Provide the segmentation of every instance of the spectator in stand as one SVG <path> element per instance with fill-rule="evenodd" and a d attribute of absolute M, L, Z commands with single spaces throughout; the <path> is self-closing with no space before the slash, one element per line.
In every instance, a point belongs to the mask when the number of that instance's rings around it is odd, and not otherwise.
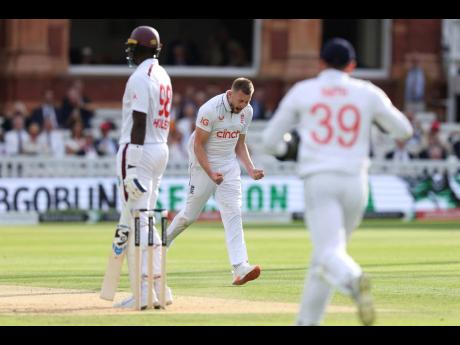
<path fill-rule="evenodd" d="M 430 144 L 426 149 L 422 150 L 419 156 L 420 159 L 426 159 L 435 160 L 446 159 L 447 155 L 447 153 L 445 149 L 441 146 L 437 144 Z"/>
<path fill-rule="evenodd" d="M 13 105 L 13 116 L 20 115 L 24 120 L 24 127 L 27 128 L 28 128 L 31 123 L 31 119 L 30 117 L 31 113 L 28 110 L 25 104 L 21 101 L 16 101 Z"/>
<path fill-rule="evenodd" d="M 458 160 L 459 158 L 460 160 L 460 131 L 454 131 L 450 136 L 448 140 L 452 147 L 452 154 L 456 156 Z"/>
<path fill-rule="evenodd" d="M 188 162 L 188 153 L 186 149 L 182 144 L 183 134 L 179 131 L 178 131 L 176 126 L 171 126 L 168 140 L 169 154 L 169 162 L 174 163 L 179 163 Z"/>
<path fill-rule="evenodd" d="M 425 148 L 420 152 L 419 157 L 421 159 L 447 159 L 447 150 L 441 142 L 439 135 L 440 125 L 439 121 L 434 121 L 431 126 L 427 139 L 427 144 Z"/>
<path fill-rule="evenodd" d="M 425 105 L 424 106 L 425 86 L 425 76 L 424 72 L 420 66 L 419 56 L 414 55 L 411 60 L 411 66 L 407 74 L 405 84 L 405 105 L 406 111 L 412 111 L 417 112 L 424 111 Z"/>
<path fill-rule="evenodd" d="M 83 147 L 85 157 L 91 159 L 95 159 L 98 157 L 98 153 L 95 146 L 95 142 L 94 138 L 91 133 L 86 133 L 84 139 L 85 139 L 84 144 L 84 149 Z"/>
<path fill-rule="evenodd" d="M 172 103 L 171 107 L 170 118 L 171 121 L 176 121 L 180 118 L 183 116 L 181 116 L 182 110 L 182 94 L 178 93 L 179 92 L 174 92 L 173 95 Z"/>
<path fill-rule="evenodd" d="M 91 128 L 91 120 L 94 115 L 93 109 L 90 103 L 90 99 L 84 95 L 83 90 L 84 86 L 82 80 L 76 80 L 69 89 L 66 96 L 63 101 L 61 109 L 61 120 L 60 127 L 67 128 L 71 128 L 74 120 L 76 120 L 76 116 L 83 122 L 84 128 Z M 79 110 L 76 113 L 75 110 Z"/>
<path fill-rule="evenodd" d="M 2 115 L 1 116 L 0 123 L 1 121 L 1 128 L 3 131 L 5 133 L 13 129 L 13 119 L 14 117 L 12 109 L 6 109 Z"/>
<path fill-rule="evenodd" d="M 193 102 L 194 97 L 197 92 L 197 91 L 194 85 L 191 84 L 186 87 L 183 99 L 183 104 L 185 104 L 189 102 Z"/>
<path fill-rule="evenodd" d="M 197 109 L 199 108 L 208 100 L 207 95 L 205 91 L 199 90 L 201 91 L 196 92 L 196 93 L 193 98 L 193 100 L 194 104 Z"/>
<path fill-rule="evenodd" d="M 36 123 L 42 128 L 44 123 L 44 119 L 49 118 L 53 124 L 53 127 L 56 128 L 59 126 L 59 119 L 58 110 L 55 106 L 54 101 L 54 91 L 50 89 L 44 90 L 42 103 L 40 106 L 33 110 L 30 120 L 31 123 Z"/>
<path fill-rule="evenodd" d="M 196 95 L 199 91 L 196 89 L 194 85 L 188 85 L 185 90 L 182 100 L 181 107 L 181 111 L 176 115 L 180 115 L 174 119 L 177 121 L 184 117 L 184 110 L 187 105 L 190 104 L 194 105 L 196 107 L 195 98 L 196 100 Z"/>
<path fill-rule="evenodd" d="M 28 139 L 28 134 L 24 128 L 24 118 L 20 114 L 16 114 L 13 119 L 13 129 L 9 131 L 5 134 L 5 141 L 6 151 L 7 155 L 19 155 L 24 153 L 24 144 Z"/>
<path fill-rule="evenodd" d="M 272 116 L 276 108 L 276 107 L 275 103 L 271 102 L 269 104 L 268 102 L 264 104 L 265 108 L 265 112 L 264 113 L 265 119 L 270 119 Z"/>
<path fill-rule="evenodd" d="M 28 135 L 24 143 L 23 150 L 23 154 L 30 155 L 42 155 L 45 151 L 46 147 L 39 139 L 40 134 L 41 130 L 38 123 L 32 122 L 28 128 Z"/>
<path fill-rule="evenodd" d="M 197 111 L 197 107 L 192 103 L 188 103 L 184 106 L 183 113 L 184 117 L 176 122 L 176 128 L 182 135 L 182 145 L 184 149 L 186 149 L 190 136 L 195 129 L 195 124 Z"/>
<path fill-rule="evenodd" d="M 113 128 L 113 125 L 109 122 L 105 122 L 100 125 L 101 138 L 96 140 L 94 145 L 99 156 L 112 156 L 117 154 L 118 148 L 117 140 L 110 137 L 110 132 Z"/>
<path fill-rule="evenodd" d="M 4 136 L 3 129 L 4 128 L 0 127 L 0 156 L 6 155 L 6 148 Z"/>
<path fill-rule="evenodd" d="M 208 84 L 207 85 L 205 91 L 207 95 L 207 99 L 209 99 L 213 97 L 215 95 L 221 93 L 222 89 L 216 84 L 212 83 Z"/>
<path fill-rule="evenodd" d="M 43 129 L 39 137 L 39 141 L 40 141 L 44 148 L 43 154 L 52 156 L 56 157 L 60 157 L 64 156 L 65 152 L 65 148 L 63 136 L 61 132 L 55 129 L 56 128 L 51 118 L 48 117 L 44 119 L 43 125 Z"/>
<path fill-rule="evenodd" d="M 27 108 L 24 103 L 20 101 L 16 101 L 7 109 L 2 117 L 3 119 L 1 125 L 5 133 L 13 129 L 14 125 L 13 126 L 14 119 L 17 115 L 21 116 L 24 121 L 24 126 L 27 127 L 30 122 L 29 119 L 29 114 Z"/>
<path fill-rule="evenodd" d="M 405 140 L 395 140 L 395 142 L 396 146 L 394 150 L 386 154 L 385 157 L 386 160 L 392 160 L 396 162 L 407 162 L 414 158 L 413 154 L 409 152 L 406 146 L 407 141 Z"/>
<path fill-rule="evenodd" d="M 406 115 L 410 122 L 414 130 L 413 136 L 408 140 L 406 145 L 409 152 L 416 156 L 418 155 L 421 149 L 423 144 L 424 132 L 420 121 L 418 120 L 413 112 L 406 112 Z"/>
<path fill-rule="evenodd" d="M 82 122 L 77 121 L 73 123 L 71 130 L 71 137 L 65 143 L 65 148 L 66 154 L 71 155 L 76 155 L 83 156 L 85 155 L 86 139 L 84 133 L 84 127 Z"/>
<path fill-rule="evenodd" d="M 253 109 L 253 120 L 261 120 L 265 119 L 265 104 L 264 106 L 265 93 L 263 89 L 259 87 L 259 88 L 255 90 L 253 97 L 250 103 Z"/>

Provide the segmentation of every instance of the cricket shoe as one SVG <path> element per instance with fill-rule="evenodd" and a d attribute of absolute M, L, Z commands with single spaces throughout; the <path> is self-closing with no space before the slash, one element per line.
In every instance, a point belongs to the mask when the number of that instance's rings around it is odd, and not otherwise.
<path fill-rule="evenodd" d="M 131 295 L 120 302 L 113 304 L 113 307 L 117 308 L 132 309 L 135 307 L 135 300 L 134 295 Z M 141 307 L 141 311 L 147 309 L 148 300 L 147 293 L 147 289 L 142 289 Z M 155 289 L 152 289 L 153 297 L 153 304 L 154 308 L 158 308 L 161 306 L 160 305 Z"/>
<path fill-rule="evenodd" d="M 369 277 L 365 274 L 361 274 L 353 283 L 352 292 L 352 297 L 357 305 L 359 318 L 364 325 L 368 326 L 373 324 L 375 320 L 375 312 L 371 290 L 371 285 Z"/>
<path fill-rule="evenodd" d="M 165 304 L 167 305 L 171 305 L 173 302 L 172 289 L 171 291 L 170 287 L 166 286 L 165 291 Z M 161 296 L 161 280 L 157 278 L 157 279 L 154 280 L 154 289 L 158 297 Z M 158 308 L 160 306 L 159 302 L 158 304 Z M 157 306 L 154 307 L 157 308 Z"/>
<path fill-rule="evenodd" d="M 255 265 L 242 264 L 236 268 L 233 272 L 233 280 L 232 284 L 235 285 L 242 285 L 252 280 L 254 280 L 258 278 L 260 274 L 261 270 L 259 266 Z"/>

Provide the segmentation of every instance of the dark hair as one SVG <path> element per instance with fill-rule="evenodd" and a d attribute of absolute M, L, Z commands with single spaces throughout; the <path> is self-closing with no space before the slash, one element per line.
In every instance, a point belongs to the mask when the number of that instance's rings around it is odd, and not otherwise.
<path fill-rule="evenodd" d="M 322 49 L 320 54 L 320 58 L 324 61 L 331 67 L 337 69 L 344 69 L 351 61 L 356 59 L 356 54 L 354 49 L 350 42 L 344 39 L 340 38 L 333 38 L 325 43 Z"/>
<path fill-rule="evenodd" d="M 252 95 L 254 91 L 254 87 L 252 81 L 246 78 L 241 77 L 234 80 L 232 85 L 232 89 L 233 91 L 237 91 L 241 90 L 244 94 L 248 95 Z"/>

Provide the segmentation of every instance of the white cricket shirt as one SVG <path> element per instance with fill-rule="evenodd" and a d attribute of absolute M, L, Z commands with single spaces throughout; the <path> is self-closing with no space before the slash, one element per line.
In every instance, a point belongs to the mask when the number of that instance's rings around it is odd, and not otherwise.
<path fill-rule="evenodd" d="M 212 167 L 222 166 L 236 159 L 235 147 L 241 133 L 245 135 L 252 120 L 253 112 L 252 106 L 249 104 L 238 113 L 232 113 L 230 105 L 225 92 L 214 97 L 201 106 L 197 114 L 196 126 L 211 134 L 205 148 L 209 162 Z M 195 132 L 193 132 L 189 141 L 189 156 L 192 162 L 197 162 L 195 155 L 193 146 L 194 144 Z"/>
<path fill-rule="evenodd" d="M 352 78 L 346 73 L 333 69 L 327 69 L 320 73 L 317 78 L 310 79 L 299 82 L 293 86 L 283 98 L 263 134 L 263 140 L 266 151 L 273 154 L 281 141 L 284 134 L 296 128 L 301 139 L 298 156 L 298 171 L 301 176 L 324 171 L 336 171 L 353 174 L 368 170 L 370 161 L 368 157 L 369 153 L 370 135 L 371 126 L 374 121 L 386 130 L 395 138 L 409 138 L 412 134 L 412 127 L 406 117 L 392 105 L 391 101 L 382 90 L 370 82 Z"/>
<path fill-rule="evenodd" d="M 119 142 L 121 144 L 130 143 L 131 139 L 131 132 L 133 123 L 132 114 L 134 110 L 147 114 L 146 127 L 146 134 L 144 144 L 155 143 L 166 143 L 168 136 L 170 124 L 170 116 L 172 96 L 172 88 L 170 78 L 164 68 L 159 65 L 158 60 L 152 58 L 144 61 L 138 66 L 128 80 L 123 98 L 121 136 Z"/>

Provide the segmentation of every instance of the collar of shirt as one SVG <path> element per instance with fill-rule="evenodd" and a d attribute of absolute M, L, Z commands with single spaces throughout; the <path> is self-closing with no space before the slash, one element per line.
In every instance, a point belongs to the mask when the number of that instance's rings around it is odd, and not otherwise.
<path fill-rule="evenodd" d="M 349 75 L 345 72 L 335 69 L 330 68 L 322 71 L 318 76 L 319 79 L 328 80 L 344 79 L 348 79 L 349 77 Z"/>
<path fill-rule="evenodd" d="M 143 61 L 137 68 L 137 70 L 146 69 L 150 67 L 150 65 L 159 63 L 158 62 L 158 60 L 153 58 L 151 58 Z"/>
<path fill-rule="evenodd" d="M 229 90 L 228 90 L 222 95 L 223 99 L 223 103 L 225 108 L 228 112 L 232 112 L 230 105 L 228 101 L 227 94 Z"/>

